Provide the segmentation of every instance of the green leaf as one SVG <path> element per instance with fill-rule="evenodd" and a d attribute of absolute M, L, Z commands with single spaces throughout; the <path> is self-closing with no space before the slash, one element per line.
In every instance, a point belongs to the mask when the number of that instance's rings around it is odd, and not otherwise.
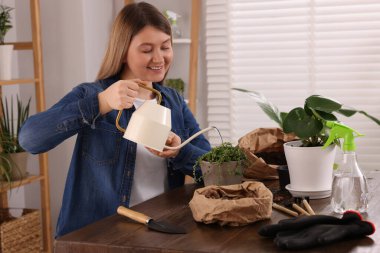
<path fill-rule="evenodd" d="M 287 112 L 280 112 L 281 121 L 284 122 L 284 120 L 288 114 Z"/>
<path fill-rule="evenodd" d="M 309 108 L 314 109 L 319 111 L 323 111 L 329 113 L 339 110 L 342 106 L 343 105 L 334 100 L 318 95 L 312 95 L 306 99 L 305 103 Z"/>
<path fill-rule="evenodd" d="M 313 110 L 314 113 L 318 115 L 318 117 L 324 119 L 322 120 L 331 121 L 336 121 L 338 120 L 334 114 L 325 112 L 323 111 Z"/>
<path fill-rule="evenodd" d="M 255 91 L 251 91 L 244 89 L 237 88 L 233 88 L 231 89 L 246 93 L 255 99 L 256 102 L 263 111 L 271 119 L 278 123 L 281 128 L 282 128 L 283 124 L 283 122 L 281 114 L 278 108 L 269 101 L 268 100 L 265 96 L 260 93 Z"/>
<path fill-rule="evenodd" d="M 356 110 L 352 108 L 342 108 L 337 111 L 338 113 L 347 117 L 350 117 L 356 113 L 357 113 L 357 110 Z"/>
<path fill-rule="evenodd" d="M 366 112 L 361 110 L 357 110 L 353 108 L 350 108 L 346 107 L 336 111 L 339 113 L 347 117 L 350 117 L 356 114 L 357 113 L 363 114 L 363 115 L 372 120 L 377 124 L 380 125 L 380 120 L 377 118 L 371 115 Z"/>
<path fill-rule="evenodd" d="M 289 133 L 293 132 L 296 135 L 301 138 L 308 138 L 319 134 L 323 128 L 322 122 L 307 114 L 303 108 L 297 107 L 289 112 L 287 116 L 284 121 L 283 128 L 284 132 Z"/>
<path fill-rule="evenodd" d="M 371 119 L 376 123 L 379 125 L 380 125 L 380 120 L 371 115 L 370 115 L 364 111 L 357 111 L 360 113 L 364 115 L 370 119 Z"/>

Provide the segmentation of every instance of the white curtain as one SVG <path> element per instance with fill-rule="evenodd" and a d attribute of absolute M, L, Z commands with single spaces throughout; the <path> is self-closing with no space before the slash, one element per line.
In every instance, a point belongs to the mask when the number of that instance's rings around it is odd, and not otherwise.
<path fill-rule="evenodd" d="M 261 110 L 251 98 L 245 94 L 231 90 L 233 86 L 261 92 L 282 111 L 288 111 L 296 106 L 302 106 L 306 97 L 312 94 L 319 94 L 333 98 L 348 106 L 363 110 L 380 118 L 380 0 L 238 0 L 224 1 L 208 0 L 206 6 L 206 44 L 208 95 L 208 123 L 220 128 L 225 139 L 236 143 L 239 138 L 255 128 L 277 126 Z M 350 118 L 338 115 L 342 121 L 365 135 L 357 140 L 359 163 L 366 169 L 380 169 L 380 126 L 361 115 L 355 115 Z M 215 144 L 221 143 L 215 134 L 210 133 L 210 139 Z"/>

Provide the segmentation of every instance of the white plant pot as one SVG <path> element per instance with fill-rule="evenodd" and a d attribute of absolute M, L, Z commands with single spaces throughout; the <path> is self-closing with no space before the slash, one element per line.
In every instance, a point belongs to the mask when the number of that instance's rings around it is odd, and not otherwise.
<path fill-rule="evenodd" d="M 335 145 L 331 145 L 325 149 L 321 147 L 301 147 L 301 141 L 292 141 L 284 144 L 284 149 L 289 171 L 291 188 L 297 191 L 309 191 L 313 192 L 320 191 L 330 191 L 332 186 L 333 172 L 333 167 L 335 159 L 336 147 Z"/>
<path fill-rule="evenodd" d="M 10 80 L 12 77 L 12 59 L 13 45 L 0 45 L 0 80 Z"/>

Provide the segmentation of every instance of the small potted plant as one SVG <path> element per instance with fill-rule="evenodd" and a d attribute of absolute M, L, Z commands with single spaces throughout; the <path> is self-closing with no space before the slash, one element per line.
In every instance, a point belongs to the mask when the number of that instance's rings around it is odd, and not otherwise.
<path fill-rule="evenodd" d="M 177 78 L 175 79 L 166 79 L 164 83 L 165 86 L 168 87 L 175 89 L 182 97 L 184 94 L 184 82 L 181 78 Z"/>
<path fill-rule="evenodd" d="M 11 64 L 13 48 L 13 45 L 5 45 L 4 42 L 5 36 L 7 33 L 12 27 L 11 21 L 11 17 L 10 12 L 14 9 L 8 6 L 0 5 L 0 60 L 1 58 L 0 65 L 0 80 L 6 80 L 11 79 L 11 68 L 12 64 Z"/>
<path fill-rule="evenodd" d="M 291 186 L 288 188 L 297 191 L 318 191 L 323 192 L 321 196 L 327 197 L 331 190 L 333 166 L 335 157 L 335 144 L 324 150 L 321 148 L 325 143 L 329 135 L 329 129 L 325 124 L 326 121 L 338 121 L 336 114 L 340 114 L 349 117 L 359 113 L 364 115 L 375 122 L 380 126 L 380 120 L 370 115 L 363 111 L 347 107 L 335 100 L 318 95 L 313 95 L 306 98 L 303 107 L 297 107 L 288 112 L 280 112 L 277 107 L 267 100 L 263 95 L 258 92 L 241 89 L 234 89 L 247 93 L 254 98 L 256 102 L 265 113 L 273 120 L 278 123 L 285 133 L 293 133 L 301 140 L 284 143 L 285 154 L 289 169 Z"/>
<path fill-rule="evenodd" d="M 0 117 L 0 136 L 1 154 L 4 159 L 0 159 L 0 165 L 3 172 L 3 176 L 7 181 L 12 180 L 18 180 L 23 179 L 27 175 L 26 170 L 27 153 L 20 145 L 18 139 L 19 130 L 21 126 L 29 116 L 30 98 L 26 105 L 24 105 L 17 96 L 17 108 L 14 112 L 13 97 L 12 97 L 9 105 L 6 97 L 4 103 L 1 100 L 1 111 L 2 117 Z"/>
<path fill-rule="evenodd" d="M 213 148 L 208 152 L 198 158 L 193 168 L 194 176 L 194 180 L 197 182 L 204 181 L 205 186 L 212 185 L 229 185 L 234 184 L 241 183 L 243 176 L 243 171 L 247 164 L 247 159 L 244 151 L 237 146 L 233 146 L 230 142 L 226 142 L 218 146 Z M 199 165 L 202 171 L 202 176 L 197 176 L 195 172 Z"/>

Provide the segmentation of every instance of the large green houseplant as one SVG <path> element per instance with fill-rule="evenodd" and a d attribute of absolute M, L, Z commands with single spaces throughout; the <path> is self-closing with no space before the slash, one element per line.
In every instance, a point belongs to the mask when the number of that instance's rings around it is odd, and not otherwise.
<path fill-rule="evenodd" d="M 26 172 L 24 172 L 25 166 L 20 166 L 19 159 L 26 159 L 26 153 L 24 149 L 20 146 L 18 137 L 20 128 L 25 121 L 29 116 L 30 103 L 31 99 L 24 105 L 21 100 L 17 96 L 16 107 L 15 109 L 13 97 L 12 97 L 9 104 L 7 98 L 4 99 L 4 103 L 1 99 L 1 107 L 0 128 L 0 136 L 1 154 L 4 159 L 0 160 L 0 165 L 3 177 L 8 181 L 13 179 L 14 180 L 21 179 L 25 176 Z M 18 154 L 22 154 L 22 158 L 14 157 Z"/>
<path fill-rule="evenodd" d="M 343 115 L 349 118 L 359 112 L 380 125 L 380 120 L 370 115 L 364 111 L 345 106 L 336 100 L 319 95 L 312 95 L 305 99 L 303 107 L 296 107 L 288 112 L 280 112 L 278 108 L 268 100 L 265 96 L 258 92 L 235 88 L 235 90 L 245 92 L 255 99 L 256 102 L 263 111 L 283 129 L 285 133 L 293 133 L 301 139 L 303 143 L 303 146 L 323 146 L 328 137 L 329 130 L 325 125 L 326 120 L 331 121 L 338 121 L 337 114 Z"/>
<path fill-rule="evenodd" d="M 326 121 L 338 121 L 337 114 L 343 115 L 349 117 L 359 113 L 364 115 L 375 122 L 380 126 L 380 120 L 361 110 L 346 107 L 337 101 L 329 98 L 318 95 L 313 95 L 306 98 L 303 107 L 296 107 L 288 112 L 280 112 L 278 108 L 266 99 L 267 98 L 258 92 L 241 89 L 235 89 L 239 91 L 245 92 L 252 96 L 263 111 L 273 120 L 278 123 L 285 133 L 293 133 L 301 140 L 285 143 L 284 149 L 289 171 L 291 184 L 286 188 L 294 194 L 299 194 L 316 198 L 322 198 L 327 197 L 331 194 L 332 176 L 336 149 L 334 144 L 325 149 L 321 148 L 325 143 L 329 135 L 329 130 L 326 126 Z"/>
<path fill-rule="evenodd" d="M 244 168 L 246 168 L 248 161 L 244 151 L 237 146 L 233 146 L 230 142 L 225 142 L 218 146 L 214 147 L 208 152 L 199 157 L 196 162 L 193 168 L 194 178 L 195 181 L 199 182 L 203 179 L 205 185 L 227 185 L 231 184 L 240 183 L 243 176 L 243 172 Z M 196 170 L 199 165 L 202 171 L 202 176 L 196 175 Z"/>

